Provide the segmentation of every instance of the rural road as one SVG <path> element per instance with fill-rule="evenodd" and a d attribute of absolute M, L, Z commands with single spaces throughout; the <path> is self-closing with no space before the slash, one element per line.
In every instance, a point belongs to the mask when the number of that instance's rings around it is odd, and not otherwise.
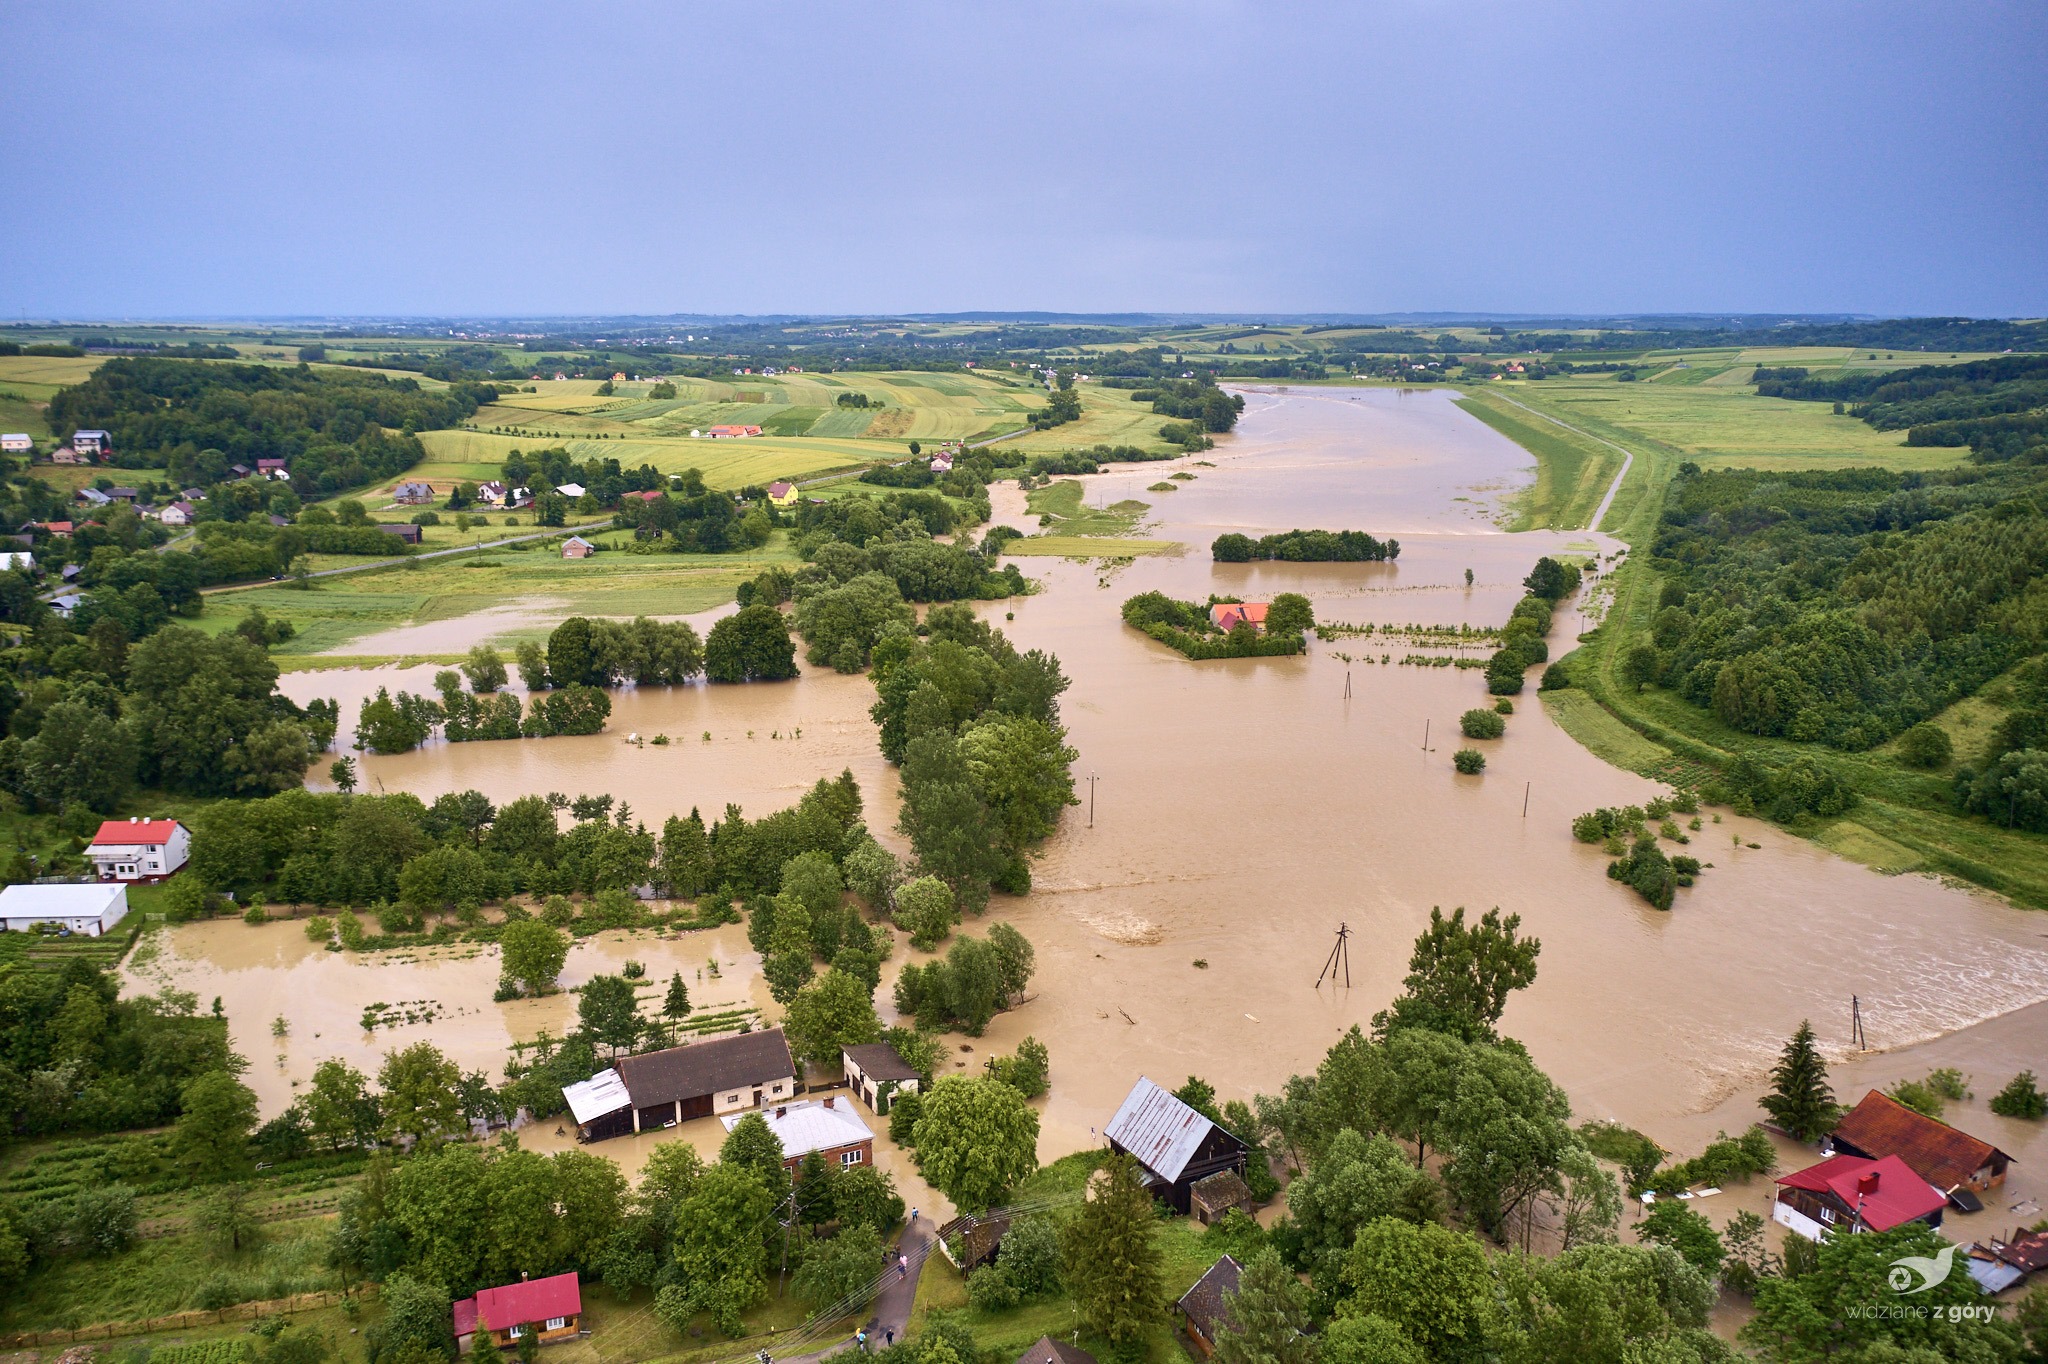
<path fill-rule="evenodd" d="M 1524 411 L 1573 433 L 1615 449 L 1624 455 L 1624 462 L 1591 519 L 1587 531 L 1598 531 L 1632 465 L 1633 453 L 1624 446 L 1567 424 L 1556 418 L 1522 403 L 1503 393 L 1494 395 Z"/>
<path fill-rule="evenodd" d="M 901 1276 L 891 1263 L 866 1323 L 869 1351 L 885 1349 L 891 1332 L 896 1341 L 904 1339 L 910 1319 L 920 1275 L 936 1241 L 930 1219 L 922 1219 L 916 1224 L 905 1228 L 894 1250 L 909 1259 L 908 1276 Z M 854 1341 L 846 1340 L 811 1353 L 789 1356 L 772 1356 L 773 1364 L 813 1364 L 858 1349 Z"/>

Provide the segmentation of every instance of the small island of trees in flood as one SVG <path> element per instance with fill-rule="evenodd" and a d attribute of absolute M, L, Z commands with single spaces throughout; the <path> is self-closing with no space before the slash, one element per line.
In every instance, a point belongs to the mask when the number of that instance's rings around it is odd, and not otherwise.
<path fill-rule="evenodd" d="M 1225 533 L 1212 542 L 1212 558 L 1218 562 L 1243 562 L 1275 560 L 1298 562 L 1377 562 L 1397 559 L 1401 548 L 1396 539 L 1380 540 L 1366 532 L 1349 530 L 1334 531 L 1297 529 L 1253 539 L 1240 533 Z"/>

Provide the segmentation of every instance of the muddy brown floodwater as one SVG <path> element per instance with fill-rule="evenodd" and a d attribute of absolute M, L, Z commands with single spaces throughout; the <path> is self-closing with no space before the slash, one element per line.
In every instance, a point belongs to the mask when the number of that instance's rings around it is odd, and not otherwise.
<path fill-rule="evenodd" d="M 1044 847 L 1031 895 L 993 907 L 1037 946 L 1032 999 L 996 1021 L 967 1062 L 1036 1034 L 1053 1055 L 1040 1150 L 1048 1158 L 1089 1144 L 1138 1073 L 1171 1084 L 1200 1073 L 1228 1097 L 1273 1090 L 1392 998 L 1431 906 L 1502 907 L 1544 942 L 1537 982 L 1511 1002 L 1504 1022 L 1587 1115 L 1622 1119 L 1681 1149 L 1754 1119 L 1748 1100 L 1787 1033 L 1811 1017 L 1836 1055 L 1846 1053 L 1848 997 L 1858 994 L 1875 1043 L 1897 1049 L 1970 1028 L 1985 1084 L 2040 1061 L 2040 1030 L 1999 1018 L 2048 998 L 2048 919 L 1924 877 L 1882 877 L 1755 820 L 1708 821 L 1690 849 L 1714 866 L 1664 914 L 1604 876 L 1605 855 L 1570 839 L 1568 821 L 1587 808 L 1644 801 L 1660 788 L 1593 758 L 1553 724 L 1530 688 L 1477 778 L 1452 771 L 1459 713 L 1488 701 L 1478 671 L 1352 664 L 1333 655 L 1405 654 L 1401 643 L 1314 643 L 1306 657 L 1192 663 L 1120 624 L 1121 600 L 1151 587 L 1182 598 L 1305 592 L 1322 620 L 1501 624 L 1539 554 L 1620 549 L 1597 534 L 1499 532 L 1502 496 L 1527 482 L 1530 456 L 1431 391 L 1252 389 L 1239 433 L 1205 456 L 1084 479 L 1091 505 L 1136 496 L 1154 503 L 1144 536 L 1182 540 L 1188 552 L 1117 565 L 1025 559 L 1044 592 L 986 608 L 1020 646 L 1052 649 L 1074 682 L 1063 702 L 1083 800 Z M 366 785 L 434 794 L 474 786 L 500 801 L 528 792 L 612 791 L 652 826 L 667 814 L 740 802 L 751 814 L 791 802 L 816 777 L 853 769 L 878 832 L 894 821 L 895 779 L 875 751 L 868 680 L 812 670 L 794 684 L 620 692 L 609 731 L 596 737 L 445 746 L 363 761 Z M 305 1075 L 324 1047 L 360 1058 L 420 1034 L 490 1069 L 510 1038 L 565 1023 L 568 1004 L 490 1005 L 495 961 L 361 959 L 304 949 L 293 928 L 211 924 L 177 929 L 161 964 L 201 995 L 222 994 L 269 1112 L 290 1090 L 268 1076 L 273 1015 L 293 1022 L 285 1075 Z M 1206 546 L 1217 532 L 1356 528 L 1402 540 L 1398 562 L 1372 565 L 1212 564 Z M 750 969 L 744 937 L 727 930 L 678 940 L 580 944 L 568 980 L 636 955 L 661 975 L 722 953 L 735 972 Z M 342 695 L 347 708 L 378 684 L 424 688 L 432 669 L 291 674 L 292 696 Z M 354 1022 L 365 1002 L 439 997 L 462 1011 L 365 1042 Z M 1314 984 L 1341 924 L 1349 927 L 1349 984 Z M 1550 639 L 1553 658 L 1570 647 L 1585 619 L 1565 608 Z M 1198 475 L 1172 495 L 1141 491 L 1175 468 Z M 1028 525 L 1014 488 L 997 491 L 998 516 Z M 633 733 L 671 735 L 668 747 L 629 745 Z M 1875 1082 L 1884 1058 L 1856 1063 Z"/>

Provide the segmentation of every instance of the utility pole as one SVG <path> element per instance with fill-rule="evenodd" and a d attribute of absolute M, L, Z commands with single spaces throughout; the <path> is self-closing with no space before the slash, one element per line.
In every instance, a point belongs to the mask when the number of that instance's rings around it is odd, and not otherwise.
<path fill-rule="evenodd" d="M 1526 819 L 1528 811 L 1529 798 L 1532 782 L 1525 782 L 1525 798 L 1522 810 L 1522 818 Z"/>
<path fill-rule="evenodd" d="M 1093 829 L 1095 820 L 1095 793 L 1097 776 L 1092 770 L 1088 777 L 1089 789 L 1089 802 L 1088 827 Z"/>
<path fill-rule="evenodd" d="M 1339 963 L 1341 959 L 1345 989 L 1350 989 L 1348 954 L 1348 923 L 1341 923 L 1332 950 L 1315 985 L 1318 990 L 1326 976 L 1335 987 Z"/>
<path fill-rule="evenodd" d="M 1858 1050 L 1868 1050 L 1867 1042 L 1860 1013 L 1860 998 L 1852 993 L 1852 1042 Z"/>
<path fill-rule="evenodd" d="M 1425 724 L 1425 733 L 1422 745 L 1422 751 L 1426 752 L 1430 751 L 1429 746 L 1430 720 L 1426 717 Z"/>

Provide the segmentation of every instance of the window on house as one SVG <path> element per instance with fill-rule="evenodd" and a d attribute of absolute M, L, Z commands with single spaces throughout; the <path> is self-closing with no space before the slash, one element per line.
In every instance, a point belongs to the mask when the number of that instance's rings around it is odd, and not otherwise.
<path fill-rule="evenodd" d="M 558 1316 L 547 1319 L 544 1329 L 552 1331 L 562 1329 L 567 1325 L 567 1318 L 563 1316 Z"/>
<path fill-rule="evenodd" d="M 1823 1205 L 1819 1210 L 1820 1214 L 1822 1220 L 1831 1223 L 1836 1220 L 1836 1215 L 1833 1209 Z"/>
<path fill-rule="evenodd" d="M 738 1103 L 740 1096 L 736 1093 L 732 1093 L 727 1096 L 726 1102 L 731 1103 Z"/>
<path fill-rule="evenodd" d="M 508 1328 L 507 1335 L 509 1338 L 516 1339 L 521 1337 L 526 1334 L 527 1328 L 525 1324 L 517 1324 Z"/>
<path fill-rule="evenodd" d="M 862 1154 L 860 1150 L 855 1149 L 841 1153 L 840 1160 L 842 1167 L 850 1167 L 862 1163 Z"/>

